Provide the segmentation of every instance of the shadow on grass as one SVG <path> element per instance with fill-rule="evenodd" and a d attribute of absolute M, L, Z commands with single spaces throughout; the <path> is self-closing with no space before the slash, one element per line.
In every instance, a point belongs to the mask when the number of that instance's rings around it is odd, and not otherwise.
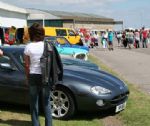
<path fill-rule="evenodd" d="M 116 114 L 114 111 L 114 109 L 108 109 L 110 110 L 106 110 L 94 112 L 78 112 L 72 117 L 68 119 L 64 119 L 64 121 L 70 121 L 68 120 L 73 121 L 84 121 L 82 120 L 87 121 L 91 121 L 95 119 L 102 119 L 109 116 L 115 116 Z M 56 118 L 55 120 L 57 120 Z"/>
<path fill-rule="evenodd" d="M 79 120 L 77 121 L 84 120 L 89 121 L 95 119 L 102 119 L 108 116 L 115 116 L 115 114 L 114 109 L 108 109 L 110 110 L 106 110 L 94 112 L 77 112 L 73 117 L 68 119 L 69 120 Z M 5 111 L 7 111 L 11 113 L 16 112 L 14 113 L 23 114 L 21 113 L 25 114 L 28 114 L 30 117 L 29 106 L 14 105 L 10 104 L 3 104 L 3 106 L 0 102 L 1 106 L 0 104 L 0 110 Z M 29 121 L 22 121 L 18 119 L 19 120 L 7 120 L 7 116 L 5 119 L 0 119 L 0 123 L 9 124 L 11 126 L 30 126 L 30 125 Z M 43 113 L 40 112 L 40 115 L 43 116 L 44 116 Z"/>
<path fill-rule="evenodd" d="M 21 105 L 17 105 L 11 104 L 0 102 L 0 111 L 1 109 L 0 115 L 3 115 L 3 111 L 8 112 L 8 116 L 7 114 L 4 116 L 5 117 L 0 119 L 0 124 L 12 126 L 31 126 L 31 121 L 21 120 L 18 118 L 22 116 L 20 115 L 23 114 L 29 114 L 30 117 L 29 107 L 27 106 Z M 6 119 L 13 113 L 17 113 L 19 115 L 17 120 L 16 118 L 15 120 L 16 116 L 15 118 L 14 116 L 14 120 L 12 115 L 11 119 Z"/>
<path fill-rule="evenodd" d="M 89 120 L 98 119 L 102 119 L 108 116 L 115 116 L 116 114 L 113 109 L 108 110 L 95 112 L 79 112 L 70 120 Z"/>
<path fill-rule="evenodd" d="M 24 105 L 12 104 L 1 102 L 0 103 L 0 110 L 4 111 L 8 111 L 13 113 L 14 112 L 19 113 L 30 114 L 30 109 L 28 105 Z"/>
<path fill-rule="evenodd" d="M 30 121 L 16 120 L 12 119 L 8 120 L 4 120 L 0 119 L 0 124 L 6 124 L 12 126 L 31 126 L 31 122 Z"/>

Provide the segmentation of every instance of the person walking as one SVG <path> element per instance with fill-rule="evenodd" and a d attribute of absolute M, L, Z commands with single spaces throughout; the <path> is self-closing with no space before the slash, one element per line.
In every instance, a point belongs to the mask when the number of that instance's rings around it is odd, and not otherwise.
<path fill-rule="evenodd" d="M 107 48 L 107 40 L 108 36 L 105 30 L 102 34 L 102 44 L 104 49 Z"/>
<path fill-rule="evenodd" d="M 140 34 L 138 30 L 139 29 L 136 29 L 134 34 L 135 42 L 135 47 L 138 48 L 141 46 L 139 44 L 140 40 Z"/>
<path fill-rule="evenodd" d="M 113 50 L 113 41 L 114 33 L 111 31 L 109 31 L 108 36 L 108 43 L 109 47 L 108 48 L 109 50 Z"/>
<path fill-rule="evenodd" d="M 94 39 L 94 43 L 95 47 L 99 45 L 98 42 L 99 44 L 99 36 L 97 32 L 95 30 L 94 36 L 93 34 Z"/>
<path fill-rule="evenodd" d="M 126 34 L 127 42 L 127 46 L 128 44 L 129 49 L 131 49 L 133 44 L 134 39 L 134 35 L 133 30 L 128 30 Z"/>
<path fill-rule="evenodd" d="M 144 26 L 142 29 L 142 44 L 143 48 L 147 48 L 147 40 L 148 34 L 147 30 L 145 30 Z"/>
<path fill-rule="evenodd" d="M 122 35 L 120 31 L 116 33 L 116 37 L 118 42 L 118 47 L 122 46 L 121 45 L 121 41 Z"/>
<path fill-rule="evenodd" d="M 16 28 L 13 26 L 9 27 L 11 28 L 7 28 L 6 27 L 4 36 L 5 40 L 5 44 L 10 45 L 11 45 L 15 44 L 16 38 L 15 39 L 16 32 Z"/>
<path fill-rule="evenodd" d="M 150 42 L 150 30 L 148 30 L 148 32 L 147 43 L 148 45 Z"/>
<path fill-rule="evenodd" d="M 45 33 L 44 29 L 41 24 L 35 23 L 29 28 L 29 31 L 30 41 L 26 46 L 24 51 L 25 59 L 25 67 L 26 75 L 28 82 L 29 89 L 30 103 L 31 118 L 32 122 L 32 126 L 40 126 L 39 117 L 39 97 L 40 93 L 42 93 L 42 97 L 44 109 L 45 122 L 45 126 L 52 126 L 51 106 L 50 103 L 50 87 L 47 85 L 42 86 L 42 76 L 40 63 L 40 59 L 43 53 L 44 49 L 44 39 Z"/>
<path fill-rule="evenodd" d="M 127 46 L 127 41 L 128 43 L 126 36 L 126 31 L 124 31 L 122 35 L 122 43 L 125 49 Z"/>

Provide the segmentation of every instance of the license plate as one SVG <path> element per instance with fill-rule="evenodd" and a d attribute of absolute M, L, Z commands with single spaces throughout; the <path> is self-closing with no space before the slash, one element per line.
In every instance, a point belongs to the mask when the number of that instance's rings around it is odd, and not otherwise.
<path fill-rule="evenodd" d="M 126 105 L 126 102 L 117 106 L 116 107 L 116 112 L 115 110 L 116 113 L 121 111 L 125 109 Z"/>

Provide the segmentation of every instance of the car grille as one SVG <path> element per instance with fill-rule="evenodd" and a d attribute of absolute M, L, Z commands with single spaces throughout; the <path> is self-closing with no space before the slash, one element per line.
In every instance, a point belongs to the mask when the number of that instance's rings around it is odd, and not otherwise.
<path fill-rule="evenodd" d="M 78 59 L 85 59 L 85 54 L 77 54 L 76 57 Z"/>
<path fill-rule="evenodd" d="M 116 104 L 127 99 L 129 92 L 128 92 L 121 94 L 115 97 L 111 100 L 111 104 Z"/>

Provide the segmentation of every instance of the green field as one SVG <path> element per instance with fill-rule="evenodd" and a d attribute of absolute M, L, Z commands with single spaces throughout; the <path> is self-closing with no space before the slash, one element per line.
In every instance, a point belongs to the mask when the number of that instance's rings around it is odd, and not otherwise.
<path fill-rule="evenodd" d="M 6 109 L 1 110 L 0 115 L 0 126 L 31 126 L 30 114 L 25 111 L 27 109 L 17 108 L 13 107 L 9 110 L 4 110 Z M 101 119 L 96 118 L 92 118 L 92 115 L 91 118 L 87 117 L 88 116 L 83 114 L 82 116 L 80 115 L 79 117 L 79 115 L 74 117 L 73 119 L 69 120 L 57 120 L 53 119 L 53 126 L 103 126 L 101 120 Z M 44 126 L 44 118 L 45 117 L 41 116 L 40 117 L 41 126 Z"/>

